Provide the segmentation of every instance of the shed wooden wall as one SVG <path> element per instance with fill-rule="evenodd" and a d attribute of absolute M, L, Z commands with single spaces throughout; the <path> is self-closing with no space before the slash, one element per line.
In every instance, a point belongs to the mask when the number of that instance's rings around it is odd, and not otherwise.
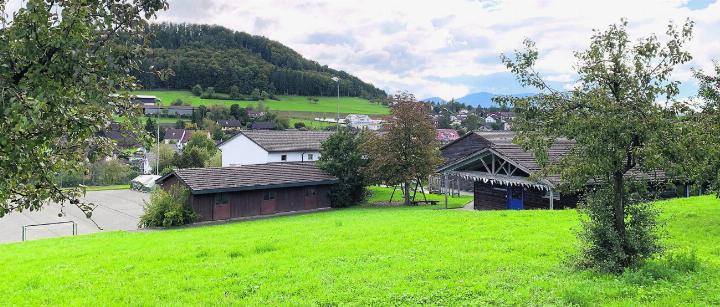
<path fill-rule="evenodd" d="M 199 221 L 217 220 L 273 214 L 278 213 L 307 210 L 330 207 L 329 193 L 330 189 L 330 185 L 323 185 L 319 186 L 310 186 L 306 187 L 245 191 L 227 193 L 228 204 L 214 204 L 216 194 L 204 194 L 191 196 L 191 202 L 193 209 L 199 216 Z M 275 199 L 267 201 L 263 199 L 266 191 L 275 191 Z M 307 188 L 312 188 L 316 190 L 316 194 L 307 196 L 305 192 Z"/>
<path fill-rule="evenodd" d="M 507 209 L 507 187 L 502 185 L 492 185 L 488 183 L 475 182 L 474 189 L 474 208 L 477 210 L 498 210 Z M 524 209 L 549 209 L 549 198 L 544 198 L 545 192 L 538 189 L 530 188 L 524 188 L 524 202 L 523 200 Z M 561 195 L 559 200 L 555 200 L 553 204 L 555 209 L 573 208 L 577 206 L 578 199 L 578 195 Z"/>

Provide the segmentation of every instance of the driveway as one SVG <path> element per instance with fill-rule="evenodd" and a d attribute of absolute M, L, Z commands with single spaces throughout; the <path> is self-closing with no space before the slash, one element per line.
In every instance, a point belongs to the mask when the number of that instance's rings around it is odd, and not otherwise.
<path fill-rule="evenodd" d="M 99 225 L 97 226 L 90 220 L 75 206 L 66 204 L 64 211 L 66 215 L 58 217 L 60 205 L 54 204 L 46 205 L 39 211 L 33 211 L 13 212 L 0 219 L 0 243 L 18 242 L 22 240 L 22 227 L 26 225 L 71 221 L 77 222 L 77 234 L 88 234 L 102 231 L 125 230 L 136 230 L 139 219 L 143 212 L 143 200 L 149 199 L 149 194 L 139 192 L 131 190 L 112 190 L 110 191 L 98 191 L 88 192 L 84 200 L 99 205 L 93 212 L 92 219 Z M 28 227 L 26 234 L 28 240 L 52 237 L 72 235 L 72 225 L 68 223 L 56 225 Z"/>

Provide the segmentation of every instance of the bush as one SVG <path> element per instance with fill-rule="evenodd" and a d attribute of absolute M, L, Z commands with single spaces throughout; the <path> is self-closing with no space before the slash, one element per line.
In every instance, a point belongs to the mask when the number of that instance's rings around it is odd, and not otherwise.
<path fill-rule="evenodd" d="M 624 240 L 614 227 L 613 200 L 612 188 L 607 187 L 590 192 L 581 203 L 581 208 L 589 219 L 583 222 L 583 229 L 580 234 L 581 244 L 581 254 L 578 264 L 581 268 L 587 268 L 602 272 L 615 273 L 621 273 L 625 267 L 638 267 L 647 259 L 663 251 L 660 241 L 659 226 L 657 221 L 658 211 L 650 202 L 643 202 L 639 199 L 626 202 L 626 227 Z"/>
<path fill-rule="evenodd" d="M 298 122 L 294 123 L 294 128 L 297 129 L 301 129 L 306 127 L 306 125 L 302 122 Z"/>
<path fill-rule="evenodd" d="M 214 87 L 207 87 L 203 93 L 202 92 L 201 98 L 207 99 L 211 99 L 215 98 L 215 92 Z"/>
<path fill-rule="evenodd" d="M 145 202 L 144 209 L 144 213 L 140 218 L 139 227 L 167 227 L 184 225 L 191 223 L 196 220 L 197 214 L 186 204 L 189 196 L 189 190 L 185 188 L 176 185 L 171 187 L 168 192 L 160 188 L 152 192 L 150 202 Z"/>
<path fill-rule="evenodd" d="M 195 96 L 201 96 L 203 92 L 201 85 L 197 84 L 192 88 L 192 94 Z"/>

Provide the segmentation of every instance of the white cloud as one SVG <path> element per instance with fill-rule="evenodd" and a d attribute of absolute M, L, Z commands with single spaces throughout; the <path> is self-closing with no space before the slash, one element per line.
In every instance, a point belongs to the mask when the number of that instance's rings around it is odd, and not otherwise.
<path fill-rule="evenodd" d="M 603 29 L 625 17 L 630 21 L 630 32 L 635 38 L 655 33 L 662 37 L 670 20 L 680 25 L 687 17 L 696 22 L 694 39 L 688 47 L 694 57 L 693 62 L 678 71 L 674 78 L 683 81 L 691 81 L 690 67 L 709 68 L 713 59 L 720 59 L 720 3 L 716 1 L 703 9 L 693 10 L 686 7 L 688 0 L 617 0 L 595 1 L 557 0 L 526 1 L 464 0 L 425 1 L 405 0 L 368 0 L 362 1 L 340 0 L 301 1 L 291 0 L 171 0 L 169 11 L 161 13 L 159 20 L 167 21 L 218 24 L 237 30 L 265 36 L 289 46 L 308 58 L 338 69 L 344 70 L 389 91 L 410 90 L 420 97 L 431 96 L 458 97 L 472 91 L 519 91 L 517 84 L 508 84 L 512 78 L 505 78 L 504 85 L 484 77 L 507 72 L 498 59 L 501 53 L 507 54 L 520 47 L 524 37 L 536 41 L 540 52 L 538 67 L 545 76 L 565 87 L 573 83 L 573 51 L 586 49 L 593 29 Z"/>

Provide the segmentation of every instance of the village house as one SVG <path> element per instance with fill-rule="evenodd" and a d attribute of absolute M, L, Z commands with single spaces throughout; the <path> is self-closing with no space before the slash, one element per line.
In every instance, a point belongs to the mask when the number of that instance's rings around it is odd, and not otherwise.
<path fill-rule="evenodd" d="M 171 128 L 166 130 L 163 139 L 166 144 L 172 144 L 177 146 L 177 149 L 182 150 L 187 143 L 193 135 L 199 133 L 205 135 L 210 138 L 209 132 L 204 130 L 197 130 L 179 129 Z"/>
<path fill-rule="evenodd" d="M 234 130 L 235 130 L 239 129 L 243 127 L 242 122 L 236 119 L 222 119 L 224 120 L 219 120 L 215 123 L 219 126 L 220 126 L 223 131 Z"/>
<path fill-rule="evenodd" d="M 455 129 L 436 129 L 436 140 L 442 145 L 444 145 L 453 141 L 459 138 L 459 135 Z"/>
<path fill-rule="evenodd" d="M 190 106 L 161 106 L 153 105 L 147 106 L 147 104 L 144 108 L 144 114 L 149 116 L 155 115 L 166 116 L 172 116 L 191 117 L 194 111 L 194 107 Z"/>
<path fill-rule="evenodd" d="M 253 130 L 272 130 L 276 129 L 276 125 L 274 122 L 270 121 L 257 121 L 252 123 L 251 128 Z"/>
<path fill-rule="evenodd" d="M 531 179 L 530 177 L 538 172 L 540 168 L 533 154 L 512 142 L 516 133 L 507 131 L 497 131 L 493 132 L 471 132 L 441 148 L 441 153 L 446 161 L 437 171 L 450 186 L 462 186 L 469 183 L 474 195 L 474 209 L 558 209 L 575 207 L 579 199 L 578 195 L 561 195 L 557 190 L 561 182 L 559 176 L 554 175 Z M 559 139 L 548 150 L 549 161 L 556 161 L 571 150 L 574 145 L 574 141 Z M 640 177 L 653 182 L 665 180 L 665 174 L 661 172 L 646 173 L 632 172 L 628 176 Z"/>
<path fill-rule="evenodd" d="M 131 101 L 137 104 L 139 104 L 145 106 L 154 106 L 157 102 L 161 101 L 156 96 L 148 95 L 134 95 L 132 96 L 131 97 Z"/>
<path fill-rule="evenodd" d="M 231 138 L 225 141 L 218 146 L 222 153 L 222 166 L 227 166 L 257 164 L 273 162 L 314 161 L 320 157 L 321 142 L 328 138 L 334 132 L 322 131 L 311 131 L 289 130 L 282 131 L 264 130 L 254 130 L 250 131 L 242 131 Z"/>
<path fill-rule="evenodd" d="M 217 168 L 201 168 L 179 169 L 157 180 L 158 184 L 165 190 L 176 184 L 188 189 L 190 193 L 187 202 L 199 216 L 199 221 L 221 220 L 293 212 L 311 211 L 330 207 L 329 191 L 337 179 L 316 167 L 313 162 L 293 162 L 289 163 L 270 163 Z"/>
<path fill-rule="evenodd" d="M 365 129 L 373 131 L 381 130 L 382 126 L 382 120 L 373 120 L 367 115 L 350 114 L 345 118 L 345 122 L 347 126 L 357 129 Z"/>

